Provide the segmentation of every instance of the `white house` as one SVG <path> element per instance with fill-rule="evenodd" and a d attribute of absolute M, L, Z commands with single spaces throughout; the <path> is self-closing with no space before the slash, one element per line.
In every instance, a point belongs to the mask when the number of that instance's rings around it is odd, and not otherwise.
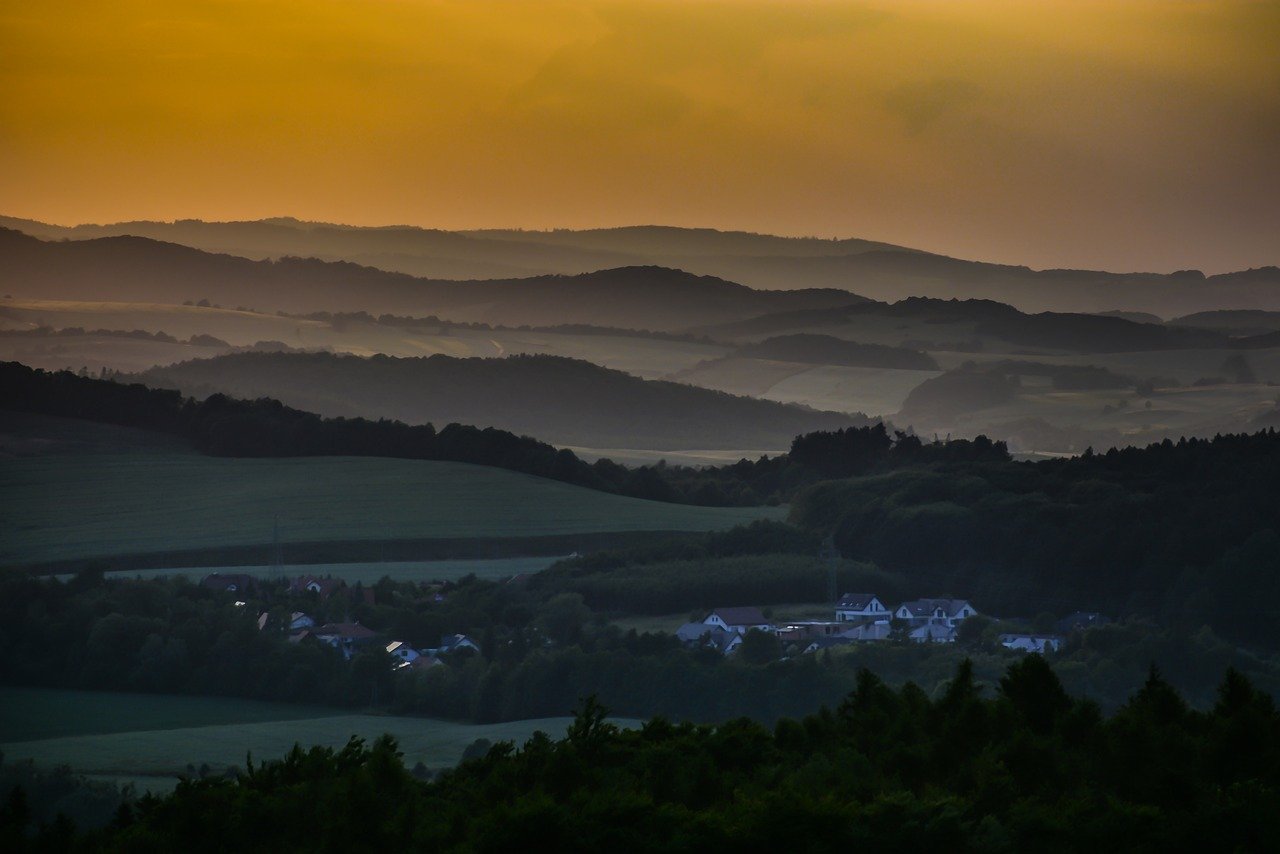
<path fill-rule="evenodd" d="M 1002 645 L 1011 649 L 1043 654 L 1047 651 L 1056 652 L 1062 644 L 1063 638 L 1058 635 L 1038 635 L 1010 633 L 1000 635 L 999 638 Z"/>
<path fill-rule="evenodd" d="M 738 632 L 725 630 L 719 626 L 705 623 L 686 623 L 679 628 L 676 633 L 677 638 L 685 644 L 710 647 L 726 655 L 734 652 L 743 641 L 743 634 Z"/>
<path fill-rule="evenodd" d="M 736 607 L 732 608 L 720 608 L 712 611 L 703 621 L 705 625 L 715 627 L 725 631 L 743 634 L 752 629 L 758 629 L 764 631 L 773 631 L 773 626 L 764 616 L 758 608 L 752 607 Z"/>
<path fill-rule="evenodd" d="M 392 641 L 385 646 L 386 652 L 396 658 L 400 663 L 396 666 L 405 666 L 410 664 L 418 658 L 420 654 L 414 649 L 401 641 Z"/>
<path fill-rule="evenodd" d="M 926 623 L 933 623 L 953 628 L 968 617 L 976 616 L 978 612 L 967 600 L 951 599 L 920 599 L 902 603 L 894 612 L 893 616 L 898 619 L 909 621 L 914 627 Z"/>
<path fill-rule="evenodd" d="M 315 627 L 315 620 L 303 612 L 292 612 L 289 625 L 290 631 L 298 631 L 304 629 Z"/>
<path fill-rule="evenodd" d="M 892 617 L 892 612 L 873 594 L 852 594 L 846 593 L 836 605 L 835 614 L 837 621 L 850 621 L 870 619 L 881 619 L 887 622 Z"/>
<path fill-rule="evenodd" d="M 469 650 L 479 653 L 481 647 L 465 635 L 457 634 L 443 636 L 441 644 L 434 652 L 440 654 Z"/>

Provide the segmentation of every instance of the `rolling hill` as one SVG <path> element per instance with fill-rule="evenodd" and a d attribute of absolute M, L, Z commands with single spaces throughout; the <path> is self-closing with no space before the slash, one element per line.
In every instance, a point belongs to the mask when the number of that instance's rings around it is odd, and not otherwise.
<path fill-rule="evenodd" d="M 492 467 L 448 462 L 360 457 L 233 459 L 201 456 L 153 433 L 69 419 L 0 413 L 0 439 L 16 433 L 0 475 L 0 563 L 11 566 L 102 558 L 108 568 L 126 568 L 152 556 L 189 559 L 193 552 L 259 546 L 236 554 L 256 563 L 268 557 L 276 517 L 287 557 L 301 544 L 339 544 L 418 541 L 487 540 L 500 555 L 501 539 L 579 536 L 616 532 L 712 530 L 785 514 L 785 508 L 709 508 L 684 506 L 623 497 Z M 575 547 L 557 542 L 559 555 Z"/>
<path fill-rule="evenodd" d="M 243 398 L 273 397 L 293 406 L 331 416 L 359 416 L 443 425 L 453 422 L 496 427 L 559 444 L 606 448 L 696 449 L 785 449 L 796 434 L 865 423 L 865 419 L 732 395 L 672 382 L 649 381 L 579 360 L 547 356 L 515 356 L 502 359 L 454 358 L 439 355 L 422 358 L 358 357 L 318 353 L 244 353 L 186 362 L 145 372 L 136 378 L 152 387 L 176 388 L 197 398 L 220 392 Z"/>
<path fill-rule="evenodd" d="M 173 303 L 204 300 L 229 307 L 251 307 L 262 311 L 394 313 L 511 325 L 592 324 L 603 326 L 672 330 L 744 318 L 790 308 L 813 308 L 847 304 L 860 298 L 843 290 L 758 291 L 729 281 L 656 266 L 632 266 L 573 275 L 545 275 L 531 278 L 471 281 L 425 279 L 350 263 L 291 258 L 257 261 L 134 236 L 124 236 L 54 242 L 41 240 L 13 230 L 0 229 L 0 280 L 7 295 L 39 299 Z"/>
<path fill-rule="evenodd" d="M 1023 266 L 970 261 L 867 240 L 832 240 L 656 226 L 554 231 L 493 230 L 450 232 L 402 226 L 362 228 L 281 218 L 252 222 L 138 222 L 64 227 L 5 217 L 0 223 L 46 239 L 81 239 L 134 235 L 258 259 L 295 255 L 345 261 L 432 278 L 477 279 L 584 273 L 609 267 L 663 266 L 734 281 L 758 289 L 837 288 L 892 302 L 911 295 L 945 298 L 982 298 L 1006 302 L 1026 311 L 1101 312 L 1111 310 L 1154 313 L 1163 316 L 1226 308 L 1280 310 L 1280 270 L 1274 266 L 1210 276 L 1191 270 L 1169 274 L 1068 270 L 1036 270 Z"/>

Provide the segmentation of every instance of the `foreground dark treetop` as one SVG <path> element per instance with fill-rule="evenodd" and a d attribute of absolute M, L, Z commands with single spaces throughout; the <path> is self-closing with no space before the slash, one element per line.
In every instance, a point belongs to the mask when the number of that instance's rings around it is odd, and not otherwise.
<path fill-rule="evenodd" d="M 430 783 L 419 782 L 404 766 L 389 736 L 368 747 L 355 739 L 342 750 L 297 748 L 282 760 L 248 764 L 238 778 L 182 782 L 173 795 L 123 808 L 110 828 L 76 839 L 85 850 L 288 850 L 304 839 L 325 850 L 499 851 L 522 850 L 573 851 L 837 850 L 870 844 L 896 850 L 1003 851 L 1168 850 L 1273 850 L 1280 842 L 1280 720 L 1272 699 L 1229 670 L 1210 713 L 1194 713 L 1154 669 L 1143 688 L 1109 720 L 1091 703 L 1070 698 L 1046 663 L 1034 655 L 1010 667 L 994 691 L 975 683 L 967 661 L 935 700 L 910 683 L 896 692 L 864 670 L 854 691 L 837 706 L 800 720 L 780 720 L 772 730 L 744 719 L 713 726 L 677 725 L 655 718 L 636 730 L 619 731 L 596 702 L 587 699 L 561 741 L 538 734 L 522 749 L 505 742 Z M 44 830 L 42 843 L 72 836 L 65 826 Z M 10 839 L 23 828 L 9 818 Z"/>

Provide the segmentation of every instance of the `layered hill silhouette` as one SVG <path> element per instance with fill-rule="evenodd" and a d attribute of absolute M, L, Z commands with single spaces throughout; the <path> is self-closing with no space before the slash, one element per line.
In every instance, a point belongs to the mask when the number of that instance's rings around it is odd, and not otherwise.
<path fill-rule="evenodd" d="M 259 261 L 131 236 L 48 242 L 10 229 L 0 229 L 0 278 L 5 294 L 45 299 L 176 303 L 203 300 L 230 307 L 245 306 L 268 311 L 354 311 L 441 316 L 454 320 L 516 325 L 579 323 L 660 330 L 676 330 L 707 323 L 744 318 L 789 308 L 813 308 L 845 304 L 862 298 L 844 291 L 826 290 L 759 291 L 721 279 L 658 267 L 626 267 L 570 276 L 554 275 L 520 279 L 472 281 L 431 280 L 349 263 L 295 258 Z"/>
<path fill-rule="evenodd" d="M 243 398 L 270 397 L 324 415 L 395 419 L 409 423 L 458 423 L 491 426 L 559 444 L 603 448 L 691 449 L 784 449 L 796 434 L 867 424 L 867 419 L 732 395 L 672 382 L 650 381 L 574 359 L 545 356 L 515 356 L 501 359 L 455 358 L 439 355 L 421 358 L 362 357 L 315 353 L 244 353 L 187 362 L 142 373 L 135 378 L 151 387 L 174 388 L 198 398 L 217 392 Z"/>
<path fill-rule="evenodd" d="M 698 331 L 723 340 L 751 341 L 781 336 L 795 336 L 815 329 L 832 335 L 844 328 L 904 329 L 904 337 L 935 327 L 940 336 L 965 336 L 963 343 L 980 349 L 985 342 L 1012 349 L 1049 349 L 1085 353 L 1109 353 L 1166 350 L 1244 347 L 1263 345 L 1246 337 L 1232 337 L 1216 329 L 1159 323 L 1145 323 L 1114 315 L 1055 312 L 1028 314 L 1006 304 L 988 300 L 948 300 L 914 297 L 892 303 L 866 301 L 837 308 L 787 311 L 702 328 Z M 927 341 L 912 343 L 913 349 L 940 350 L 957 349 L 958 344 Z"/>
<path fill-rule="evenodd" d="M 891 302 L 910 295 L 994 299 L 1028 311 L 1098 312 L 1116 310 L 1154 313 L 1163 317 L 1223 308 L 1280 310 L 1280 268 L 1268 267 L 1211 276 L 1193 270 L 1167 274 L 1069 270 L 1036 270 L 1023 266 L 963 260 L 889 244 L 857 239 L 830 240 L 656 226 L 556 231 L 487 230 L 451 232 L 402 226 L 369 228 L 306 222 L 285 218 L 246 222 L 133 222 L 65 227 L 0 216 L 0 224 L 47 239 L 78 239 L 133 235 L 257 259 L 301 256 L 350 262 L 436 279 L 483 279 L 583 273 L 611 267 L 662 266 L 725 279 L 760 289 L 836 288 Z"/>

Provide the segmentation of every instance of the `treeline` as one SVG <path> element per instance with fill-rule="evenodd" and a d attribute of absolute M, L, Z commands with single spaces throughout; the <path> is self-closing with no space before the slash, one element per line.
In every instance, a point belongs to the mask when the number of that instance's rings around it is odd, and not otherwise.
<path fill-rule="evenodd" d="M 1243 644 L 1280 648 L 1280 632 L 1269 603 L 1280 600 L 1280 517 L 1275 490 L 1280 478 L 1280 435 L 1272 429 L 1255 434 L 1184 440 L 1036 463 L 962 462 L 817 484 L 802 491 L 793 501 L 791 521 L 818 537 L 831 534 L 845 554 L 942 590 L 960 591 L 992 612 L 1007 615 L 1078 609 L 1154 615 L 1163 625 L 1190 630 L 1207 623 L 1219 634 Z"/>
<path fill-rule="evenodd" d="M 147 580 L 105 579 L 86 571 L 65 583 L 13 573 L 0 578 L 0 684 L 64 688 L 223 696 L 379 710 L 485 723 L 561 715 L 585 694 L 597 694 L 620 714 L 637 718 L 660 714 L 679 720 L 720 721 L 746 715 L 765 722 L 805 713 L 852 690 L 859 668 L 870 668 L 891 684 L 913 683 L 935 696 L 960 657 L 972 657 L 979 678 L 992 682 L 1017 654 L 999 645 L 1000 626 L 976 621 L 957 644 L 917 644 L 902 640 L 859 644 L 804 655 L 805 644 L 758 634 L 728 659 L 714 649 L 682 647 L 669 624 L 652 633 L 622 629 L 585 598 L 610 596 L 617 613 L 643 613 L 666 581 L 684 598 L 678 607 L 694 618 L 706 615 L 701 602 L 746 604 L 743 596 L 776 593 L 766 568 L 742 573 L 748 558 L 720 558 L 704 578 L 701 565 L 654 564 L 627 586 L 628 572 L 551 573 L 518 583 L 466 579 L 430 586 L 388 580 L 326 598 L 290 591 L 286 582 L 261 580 L 250 589 L 225 594 L 179 578 Z M 1206 629 L 1174 632 L 1132 619 L 1075 635 L 1053 661 L 1069 688 L 1113 709 L 1133 690 L 1152 661 L 1201 709 L 1212 704 L 1214 682 L 1225 667 L 1235 667 L 1272 694 L 1280 690 L 1280 660 L 1235 649 Z M 347 661 L 334 648 L 313 639 L 291 644 L 287 626 L 297 610 L 319 623 L 357 621 L 380 635 Z M 428 650 L 455 632 L 468 635 L 480 649 L 447 654 L 445 666 L 397 671 L 383 646 L 393 639 Z M 898 581 L 904 591 L 920 596 L 909 580 Z M 813 593 L 826 580 L 814 572 Z M 796 583 L 788 570 L 777 581 Z M 845 567 L 852 572 L 873 573 L 866 567 Z"/>
<path fill-rule="evenodd" d="M 794 441 L 791 454 L 705 469 L 658 464 L 630 469 L 605 459 L 589 464 L 570 451 L 506 431 L 451 423 L 438 431 L 431 424 L 412 426 L 396 421 L 321 417 L 268 399 L 238 400 L 217 393 L 201 401 L 184 397 L 180 392 L 32 369 L 15 362 L 0 364 L 0 381 L 7 393 L 0 406 L 13 410 L 85 419 L 163 432 L 183 437 L 202 453 L 231 457 L 372 456 L 464 462 L 499 467 L 613 493 L 652 500 L 712 506 L 753 506 L 786 501 L 799 488 L 823 478 L 951 459 L 1007 459 L 1003 444 L 984 439 L 926 444 L 906 434 L 890 436 L 882 424 L 803 436 Z"/>
<path fill-rule="evenodd" d="M 562 739 L 539 734 L 521 748 L 505 742 L 428 784 L 406 770 L 394 740 L 385 736 L 369 746 L 355 739 L 342 749 L 297 747 L 283 759 L 247 764 L 236 779 L 189 780 L 167 798 L 147 798 L 121 813 L 109 828 L 75 840 L 85 850 L 170 850 L 205 851 L 290 849 L 309 839 L 327 850 L 574 851 L 837 850 L 857 846 L 987 852 L 1113 850 L 1274 850 L 1280 843 L 1280 721 L 1274 702 L 1234 670 L 1225 672 L 1212 710 L 1195 713 L 1157 672 L 1109 719 L 1090 701 L 1071 698 L 1043 659 L 1033 655 L 1007 668 L 993 691 L 984 690 L 967 661 L 960 664 L 939 696 L 931 698 L 911 683 L 896 691 L 866 670 L 843 700 L 809 715 L 768 725 L 741 719 L 709 727 L 654 719 L 627 731 L 609 722 L 606 707 L 587 697 Z M 21 826 L 9 832 L 21 850 Z"/>
<path fill-rule="evenodd" d="M 704 335 L 596 325 L 583 323 L 573 323 L 536 326 L 526 324 L 513 326 L 480 322 L 456 321 L 434 315 L 420 316 L 398 315 L 386 313 L 375 316 L 366 311 L 289 313 L 278 310 L 277 315 L 328 323 L 337 330 L 352 322 L 391 326 L 399 328 L 420 330 L 424 329 L 447 331 L 453 329 L 484 331 L 549 332 L 560 334 L 635 337 L 686 343 L 715 344 L 714 340 Z"/>

